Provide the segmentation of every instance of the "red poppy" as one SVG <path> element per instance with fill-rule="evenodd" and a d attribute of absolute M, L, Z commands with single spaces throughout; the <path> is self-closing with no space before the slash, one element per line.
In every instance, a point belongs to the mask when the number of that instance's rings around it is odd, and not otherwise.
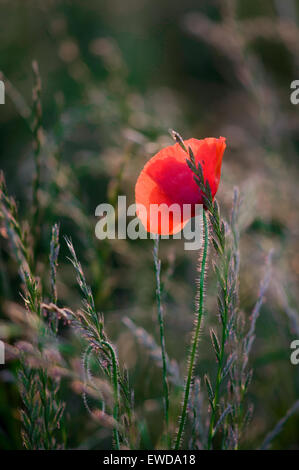
<path fill-rule="evenodd" d="M 192 172 L 186 162 L 187 154 L 177 142 L 175 145 L 164 148 L 148 161 L 139 175 L 135 188 L 136 212 L 141 221 L 148 232 L 164 235 L 178 233 L 195 213 L 195 204 L 203 204 L 203 198 L 198 186 L 194 180 Z M 196 163 L 200 162 L 203 170 L 204 182 L 209 181 L 213 198 L 216 193 L 220 182 L 222 158 L 226 145 L 224 136 L 219 138 L 191 139 L 184 142 L 186 147 L 191 147 Z M 174 204 L 178 204 L 181 209 L 179 219 L 174 216 L 168 209 Z M 155 223 L 151 214 L 153 205 L 158 205 L 162 208 L 159 212 L 158 219 Z M 185 204 L 190 204 L 191 211 L 186 213 L 182 209 Z"/>

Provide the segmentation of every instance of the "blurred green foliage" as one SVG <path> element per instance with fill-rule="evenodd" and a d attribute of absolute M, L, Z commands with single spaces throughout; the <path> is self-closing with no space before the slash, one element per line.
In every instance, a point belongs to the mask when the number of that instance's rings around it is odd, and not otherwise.
<path fill-rule="evenodd" d="M 289 344 L 296 336 L 289 319 L 298 302 L 299 260 L 298 240 L 299 206 L 298 179 L 298 108 L 290 103 L 290 82 L 298 78 L 298 2 L 294 0 L 195 1 L 105 0 L 67 1 L 1 0 L 0 34 L 1 54 L 0 69 L 11 86 L 7 88 L 6 104 L 0 108 L 1 167 L 5 171 L 9 192 L 17 198 L 21 217 L 26 221 L 31 209 L 33 172 L 32 134 L 23 115 L 32 102 L 32 60 L 38 60 L 42 81 L 43 125 L 46 137 L 42 155 L 41 234 L 38 249 L 38 268 L 45 291 L 49 290 L 48 259 L 51 224 L 60 222 L 62 235 L 71 236 L 95 295 L 97 309 L 104 313 L 106 325 L 128 365 L 135 392 L 136 410 L 145 419 L 140 422 L 141 448 L 156 446 L 157 429 L 162 426 L 161 372 L 122 323 L 123 316 L 128 316 L 158 339 L 155 311 L 155 290 L 151 241 L 98 241 L 94 234 L 96 206 L 102 202 L 115 202 L 118 194 L 126 194 L 133 203 L 135 181 L 145 162 L 163 146 L 171 143 L 167 128 L 176 128 L 185 138 L 226 135 L 228 146 L 224 159 L 222 180 L 218 198 L 224 214 L 229 215 L 233 186 L 238 185 L 243 195 L 241 257 L 241 309 L 249 316 L 256 299 L 267 253 L 274 247 L 274 271 L 270 289 L 257 326 L 257 336 L 253 354 L 254 375 L 250 398 L 256 409 L 243 448 L 256 448 L 299 395 L 299 369 L 290 363 Z M 181 242 L 161 243 L 165 288 L 167 349 L 169 356 L 177 361 L 184 375 L 184 359 L 191 329 L 197 258 L 195 253 L 184 251 Z M 63 380 L 62 395 L 67 404 L 68 447 L 106 448 L 111 438 L 91 423 L 80 397 Z M 13 362 L 9 368 L 0 366 L 0 448 L 20 448 L 19 399 L 13 372 L 17 365 Z M 1 287 L 1 336 L 12 343 L 23 335 L 12 330 L 6 315 L 20 302 L 20 287 L 15 264 L 10 258 L 7 241 L 1 237 L 0 255 Z M 77 308 L 81 302 L 74 275 L 66 259 L 67 251 L 62 241 L 58 274 L 59 303 Z M 292 417 L 274 443 L 276 449 L 299 448 L 299 415 Z M 207 335 L 203 336 L 197 372 L 201 377 L 207 369 L 212 376 L 216 369 Z M 207 296 L 208 325 L 217 325 L 215 302 L 216 281 L 210 268 Z M 64 327 L 61 335 L 67 339 L 64 352 L 70 364 L 82 345 Z M 173 405 L 181 399 L 178 393 Z"/>

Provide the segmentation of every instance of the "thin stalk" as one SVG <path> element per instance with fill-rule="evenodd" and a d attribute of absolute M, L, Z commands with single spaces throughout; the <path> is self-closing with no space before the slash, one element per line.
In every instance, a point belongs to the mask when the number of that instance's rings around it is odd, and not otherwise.
<path fill-rule="evenodd" d="M 114 394 L 114 403 L 113 416 L 116 423 L 118 423 L 119 403 L 119 398 L 118 375 L 118 366 L 114 349 L 113 348 L 108 342 L 105 341 L 104 340 L 102 344 L 108 348 L 111 355 L 112 365 L 112 378 Z M 120 448 L 119 435 L 118 430 L 116 426 L 114 426 L 113 433 L 114 440 L 115 444 L 115 447 L 118 451 Z"/>
<path fill-rule="evenodd" d="M 168 448 L 172 447 L 171 446 L 171 440 L 169 430 L 169 390 L 167 376 L 167 365 L 166 352 L 165 341 L 164 322 L 163 307 L 161 301 L 161 280 L 160 276 L 161 270 L 161 261 L 158 257 L 159 243 L 159 234 L 154 242 L 154 260 L 156 279 L 157 286 L 156 291 L 156 298 L 157 304 L 158 318 L 160 333 L 160 338 L 162 361 L 163 389 L 164 399 L 164 412 L 166 428 Z"/>
<path fill-rule="evenodd" d="M 34 235 L 34 255 L 36 250 L 40 233 L 39 221 L 40 215 L 39 197 L 41 173 L 41 160 L 40 162 L 42 143 L 42 116 L 41 93 L 41 79 L 38 64 L 35 60 L 32 64 L 35 82 L 33 90 L 33 121 L 32 126 L 33 140 L 35 171 L 33 182 L 33 188 L 32 205 L 33 209 L 32 218 L 32 227 Z"/>
<path fill-rule="evenodd" d="M 193 341 L 190 353 L 188 373 L 184 392 L 184 396 L 178 431 L 175 444 L 175 449 L 178 450 L 180 446 L 185 424 L 187 412 L 187 408 L 189 400 L 190 391 L 195 360 L 198 346 L 201 323 L 203 315 L 204 286 L 205 274 L 205 269 L 207 257 L 208 247 L 208 227 L 207 218 L 204 210 L 203 209 L 204 235 L 204 243 L 202 259 L 201 263 L 201 267 L 199 287 L 199 297 L 198 308 L 196 314 L 196 320 L 194 332 L 193 337 Z"/>

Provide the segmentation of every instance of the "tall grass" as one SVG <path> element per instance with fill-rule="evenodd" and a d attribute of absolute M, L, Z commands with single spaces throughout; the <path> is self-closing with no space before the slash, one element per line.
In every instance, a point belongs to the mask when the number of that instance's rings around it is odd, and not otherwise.
<path fill-rule="evenodd" d="M 22 438 L 24 446 L 28 449 L 50 449 L 61 448 L 64 443 L 58 441 L 56 436 L 64 410 L 64 405 L 59 398 L 59 381 L 49 376 L 47 368 L 44 364 L 44 349 L 53 334 L 44 321 L 42 313 L 42 292 L 40 282 L 34 274 L 32 266 L 32 258 L 27 239 L 18 219 L 18 214 L 14 200 L 8 195 L 3 174 L 0 174 L 0 193 L 1 213 L 4 219 L 7 234 L 11 243 L 11 248 L 17 262 L 23 290 L 22 297 L 28 314 L 31 318 L 34 330 L 33 347 L 35 351 L 35 365 L 31 367 L 25 351 L 21 348 L 19 352 L 20 362 L 18 377 L 18 382 L 23 404 L 21 411 L 22 425 Z"/>
<path fill-rule="evenodd" d="M 230 215 L 227 202 L 234 171 L 223 182 L 226 191 L 223 199 L 213 200 L 209 186 L 204 182 L 202 168 L 196 165 L 192 151 L 175 131 L 172 135 L 185 151 L 187 162 L 204 197 L 203 229 L 204 243 L 199 255 L 199 280 L 190 284 L 190 271 L 184 271 L 187 256 L 177 255 L 179 267 L 170 281 L 170 292 L 165 296 L 163 281 L 164 261 L 158 238 L 154 244 L 155 292 L 150 292 L 152 277 L 151 248 L 146 243 L 138 245 L 123 242 L 95 241 L 93 217 L 94 193 L 99 193 L 115 206 L 118 194 L 127 186 L 132 187 L 136 168 L 144 157 L 163 145 L 165 121 L 159 112 L 152 112 L 152 100 L 132 91 L 126 82 L 126 68 L 115 42 L 106 39 L 97 46 L 108 77 L 99 94 L 99 82 L 91 78 L 82 53 L 65 67 L 77 87 L 83 90 L 86 105 L 63 110 L 63 97 L 55 96 L 61 107 L 57 113 L 57 124 L 50 130 L 43 129 L 41 76 L 37 62 L 33 63 L 33 109 L 5 76 L 7 93 L 30 132 L 29 137 L 33 142 L 33 170 L 30 204 L 21 212 L 7 190 L 3 173 L 0 178 L 1 257 L 0 262 L 1 275 L 8 285 L 2 309 L 14 312 L 9 322 L 1 324 L 1 333 L 9 328 L 8 340 L 15 354 L 11 370 L 18 369 L 14 379 L 20 398 L 17 413 L 13 406 L 9 419 L 16 422 L 23 446 L 28 449 L 61 449 L 66 447 L 132 449 L 167 447 L 193 449 L 242 449 L 253 446 L 265 449 L 285 442 L 278 437 L 289 426 L 290 445 L 297 446 L 295 415 L 298 411 L 296 372 L 287 370 L 287 392 L 283 406 L 276 403 L 277 385 L 272 387 L 272 381 L 282 370 L 277 359 L 286 358 L 289 338 L 298 332 L 298 314 L 288 281 L 287 261 L 276 267 L 270 244 L 257 235 L 248 242 L 249 232 L 243 234 L 241 219 L 246 216 L 252 198 L 243 201 L 235 188 Z M 259 37 L 272 39 L 273 31 L 294 57 L 298 30 L 280 18 L 275 22 L 269 17 L 263 30 L 260 19 L 246 20 L 240 29 L 236 17 L 236 2 L 224 1 L 221 10 L 224 22 L 213 22 L 204 15 L 191 13 L 183 18 L 184 27 L 195 37 L 206 41 L 232 64 L 231 70 L 254 109 L 256 131 L 235 126 L 231 140 L 233 151 L 226 168 L 234 168 L 234 151 L 242 142 L 256 158 L 252 160 L 255 166 L 264 168 L 273 179 L 276 193 L 284 180 L 276 156 L 283 147 L 283 168 L 287 149 L 292 155 L 292 145 L 286 146 L 283 132 L 290 134 L 291 130 L 280 129 L 281 137 L 274 122 L 279 111 L 274 88 L 268 87 L 263 66 L 249 46 Z M 73 143 L 81 138 L 77 124 L 83 121 L 99 136 L 96 149 L 86 153 L 78 144 L 79 151 L 73 156 Z M 255 282 L 261 264 L 265 263 L 256 301 L 241 263 L 248 264 Z M 192 320 L 186 300 L 193 291 L 196 298 L 196 309 Z M 283 312 L 289 322 L 287 336 L 281 316 L 277 329 L 274 318 Z M 73 243 L 69 237 L 60 247 L 60 232 L 72 234 Z M 279 126 L 290 121 L 287 114 L 280 115 Z M 275 242 L 285 256 L 284 238 Z M 257 253 L 270 252 L 259 264 Z M 73 267 L 78 285 L 73 285 L 70 271 Z M 159 341 L 155 340 L 153 323 L 159 328 Z M 264 200 L 266 209 L 270 196 L 265 188 Z M 269 375 L 269 388 L 262 377 L 264 371 Z M 59 40 L 63 46 L 67 33 L 65 29 Z M 293 192 L 289 169 L 287 185 Z M 182 272 L 187 275 L 188 282 L 182 283 Z M 293 235 L 286 235 L 287 227 L 283 235 L 288 242 Z M 168 304 L 171 315 L 163 315 Z M 292 211 L 290 226 L 296 223 Z M 155 314 L 150 317 L 149 301 Z M 23 319 L 18 318 L 20 304 Z M 295 204 L 295 191 L 290 196 Z M 88 192 L 81 191 L 86 183 Z M 271 281 L 274 271 L 275 288 Z M 255 413 L 252 401 L 258 409 Z"/>
<path fill-rule="evenodd" d="M 198 447 L 199 430 L 202 448 L 238 449 L 248 423 L 252 416 L 252 409 L 246 397 L 252 376 L 249 360 L 255 337 L 255 328 L 270 280 L 272 254 L 269 254 L 265 276 L 261 283 L 259 296 L 252 313 L 248 327 L 244 326 L 239 307 L 239 269 L 240 263 L 238 222 L 240 203 L 238 191 L 234 192 L 233 206 L 229 223 L 221 218 L 219 205 L 212 197 L 208 183 L 204 183 L 201 165 L 195 165 L 192 149 L 186 149 L 182 138 L 175 132 L 175 138 L 184 147 L 188 164 L 204 197 L 203 225 L 204 235 L 199 270 L 198 292 L 193 335 L 191 339 L 183 397 L 174 448 L 178 449 L 184 444 Z M 113 427 L 113 448 L 138 448 L 138 437 L 132 390 L 126 370 L 121 367 L 116 347 L 106 333 L 103 316 L 97 312 L 92 291 L 87 282 L 72 242 L 69 238 L 65 238 L 82 296 L 82 308 L 76 311 L 68 307 L 59 307 L 59 298 L 57 288 L 57 272 L 60 247 L 58 224 L 52 227 L 49 261 L 49 301 L 44 299 L 40 281 L 34 273 L 33 252 L 19 219 L 15 202 L 8 194 L 2 173 L 1 178 L 1 213 L 11 248 L 18 266 L 23 288 L 22 296 L 28 313 L 35 319 L 33 351 L 34 364 L 29 360 L 27 346 L 19 347 L 19 387 L 23 403 L 21 412 L 23 445 L 28 449 L 47 449 L 62 448 L 65 442 L 57 432 L 66 406 L 59 398 L 59 380 L 52 377 L 44 353 L 46 345 L 59 335 L 59 318 L 73 326 L 85 341 L 83 399 L 90 416 L 103 426 Z M 204 374 L 209 411 L 203 409 L 203 402 L 196 395 L 201 394 L 198 377 L 194 375 L 196 358 L 200 361 L 198 346 L 204 312 L 204 291 L 209 242 L 213 245 L 216 257 L 213 264 L 218 284 L 218 308 L 220 324 L 220 334 L 214 327 L 209 330 L 217 364 L 215 379 Z M 164 323 L 161 280 L 161 262 L 159 258 L 159 238 L 154 241 L 154 258 L 158 323 L 160 335 L 160 348 L 144 329 L 136 327 L 131 319 L 127 318 L 124 322 L 150 353 L 162 370 L 162 384 L 167 448 L 171 448 L 171 426 L 169 407 L 174 392 L 169 390 L 169 379 L 180 388 L 182 380 L 167 356 L 165 340 L 167 327 Z M 108 380 L 111 386 L 113 399 L 111 404 L 104 396 L 100 387 L 97 392 L 101 399 L 101 406 L 91 409 L 86 398 L 87 380 L 97 388 L 90 374 L 90 356 L 96 357 L 97 372 Z M 264 441 L 261 448 L 267 448 L 282 429 L 284 424 L 298 408 L 296 402 Z M 183 440 L 184 432 L 190 433 L 189 424 L 192 438 Z M 48 317 L 48 323 L 45 322 L 44 312 Z"/>
<path fill-rule="evenodd" d="M 203 212 L 204 242 L 201 260 L 197 309 L 188 363 L 188 369 L 184 389 L 182 408 L 174 448 L 178 449 L 181 444 L 190 405 L 190 395 L 194 380 L 194 368 L 198 350 L 199 335 L 204 311 L 203 305 L 205 276 L 209 238 L 208 217 L 211 228 L 211 240 L 217 256 L 214 266 L 218 282 L 218 303 L 220 323 L 220 341 L 216 331 L 211 329 L 210 334 L 218 366 L 214 384 L 206 373 L 204 378 L 210 407 L 210 419 L 202 445 L 211 450 L 217 437 L 221 435 L 220 447 L 237 449 L 242 434 L 249 419 L 250 407 L 247 412 L 245 398 L 253 373 L 248 368 L 249 357 L 255 336 L 255 327 L 270 279 L 270 272 L 267 268 L 265 277 L 261 284 L 259 297 L 253 311 L 248 331 L 238 328 L 238 313 L 239 235 L 238 228 L 239 194 L 235 191 L 230 224 L 221 219 L 218 203 L 212 199 L 208 183 L 204 185 L 200 164 L 196 168 L 191 148 L 188 152 L 188 161 L 200 189 L 204 195 L 206 211 Z M 111 410 L 113 422 L 113 441 L 115 449 L 134 445 L 127 432 L 125 422 L 133 426 L 133 409 L 132 394 L 127 380 L 121 370 L 116 349 L 105 332 L 103 317 L 97 313 L 91 289 L 86 282 L 84 274 L 71 240 L 66 237 L 66 242 L 77 277 L 77 281 L 83 296 L 83 308 L 75 312 L 68 308 L 58 308 L 57 281 L 56 283 L 59 250 L 59 225 L 53 225 L 50 247 L 50 303 L 43 302 L 40 283 L 33 273 L 31 252 L 24 232 L 19 222 L 15 201 L 8 196 L 3 175 L 1 175 L 1 212 L 24 287 L 23 297 L 28 313 L 36 315 L 37 327 L 36 331 L 35 356 L 42 359 L 44 341 L 49 337 L 58 333 L 58 319 L 62 318 L 75 327 L 86 338 L 87 346 L 84 364 L 86 377 L 90 375 L 88 361 L 90 354 L 95 354 L 99 369 L 110 381 L 113 391 L 113 406 Z M 24 446 L 29 449 L 43 449 L 60 448 L 62 444 L 56 441 L 55 434 L 63 415 L 64 404 L 59 402 L 57 382 L 50 377 L 43 359 L 38 367 L 30 367 L 25 352 L 20 350 L 19 383 L 23 402 L 22 417 L 23 429 L 22 434 Z M 156 293 L 161 348 L 164 409 L 168 448 L 171 444 L 170 437 L 168 376 L 170 368 L 165 346 L 165 330 L 161 292 L 161 263 L 158 252 L 159 239 L 155 239 L 154 260 L 157 286 Z M 261 447 L 266 448 L 282 428 L 284 423 L 297 409 L 297 403 L 266 438 Z M 109 421 L 109 410 L 103 400 L 100 414 L 89 409 L 93 416 L 101 416 L 101 422 Z M 46 311 L 49 316 L 49 327 L 44 322 L 42 311 Z M 135 332 L 132 321 L 127 319 L 126 324 Z M 149 343 L 145 336 L 142 345 Z M 199 419 L 194 410 L 193 419 Z M 149 346 L 156 351 L 157 345 Z"/>

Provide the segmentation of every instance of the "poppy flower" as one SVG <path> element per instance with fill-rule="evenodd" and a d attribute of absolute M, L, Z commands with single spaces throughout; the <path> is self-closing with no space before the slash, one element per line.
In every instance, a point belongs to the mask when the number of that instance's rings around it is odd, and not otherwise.
<path fill-rule="evenodd" d="M 194 179 L 193 174 L 186 161 L 187 155 L 178 143 L 177 143 L 161 150 L 146 163 L 138 178 L 135 188 L 136 211 L 137 215 L 148 232 L 163 235 L 171 235 L 180 231 L 195 213 L 195 204 L 203 204 L 202 194 Z M 220 180 L 222 159 L 226 145 L 224 136 L 217 138 L 207 138 L 199 140 L 192 138 L 184 142 L 185 146 L 192 148 L 196 164 L 200 161 L 203 171 L 204 182 L 209 182 L 213 198 L 217 192 Z M 159 205 L 158 219 L 153 220 L 153 208 Z M 169 210 L 171 206 L 179 208 L 179 217 Z M 187 204 L 190 211 L 182 210 Z"/>

